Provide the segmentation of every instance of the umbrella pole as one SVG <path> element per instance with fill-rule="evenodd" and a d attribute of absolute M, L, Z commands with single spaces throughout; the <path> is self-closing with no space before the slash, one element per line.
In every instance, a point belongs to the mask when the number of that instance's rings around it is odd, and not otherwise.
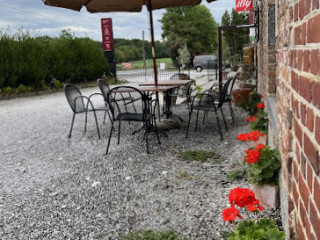
<path fill-rule="evenodd" d="M 156 61 L 156 55 L 154 37 L 154 31 L 153 22 L 152 5 L 151 0 L 148 0 L 147 3 L 147 7 L 149 12 L 150 28 L 151 36 L 151 40 L 152 54 L 153 60 L 154 78 L 155 86 L 158 87 L 158 75 Z M 158 114 L 158 121 L 162 121 L 160 119 L 160 107 L 158 103 L 157 116 Z M 156 99 L 159 104 L 159 95 L 157 90 L 156 95 Z"/>

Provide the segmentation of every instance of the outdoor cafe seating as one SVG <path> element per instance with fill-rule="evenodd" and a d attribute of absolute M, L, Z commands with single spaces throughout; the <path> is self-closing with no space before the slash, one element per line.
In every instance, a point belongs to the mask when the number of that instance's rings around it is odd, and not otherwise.
<path fill-rule="evenodd" d="M 225 102 L 228 89 L 232 79 L 229 79 L 224 85 L 221 93 L 219 96 L 219 100 L 220 101 L 216 102 L 214 96 L 209 94 L 205 92 L 204 93 L 196 94 L 192 99 L 189 106 L 190 110 L 189 111 L 189 117 L 187 129 L 186 134 L 186 139 L 188 138 L 190 125 L 192 114 L 195 110 L 197 112 L 196 119 L 195 127 L 195 131 L 197 131 L 198 120 L 200 111 L 204 112 L 203 124 L 205 121 L 205 116 L 210 112 L 214 112 L 215 114 L 219 132 L 221 137 L 221 141 L 223 140 L 223 136 L 219 118 L 218 113 L 219 109 L 220 110 L 225 127 L 228 132 L 228 129 L 223 111 L 222 107 Z"/>
<path fill-rule="evenodd" d="M 118 131 L 117 144 L 120 144 L 120 138 L 121 128 L 122 122 L 139 122 L 143 123 L 143 128 L 141 129 L 144 133 L 143 135 L 146 142 L 147 153 L 150 154 L 149 147 L 149 142 L 148 135 L 153 132 L 155 132 L 157 137 L 158 143 L 161 144 L 157 127 L 155 112 L 154 112 L 157 104 L 157 100 L 152 100 L 151 96 L 138 89 L 134 87 L 128 86 L 119 86 L 109 90 L 107 100 L 111 112 L 112 118 L 112 125 L 109 136 L 106 154 L 108 154 L 111 140 L 114 129 L 115 122 L 118 122 Z M 125 101 L 125 99 L 130 99 L 129 101 Z"/>

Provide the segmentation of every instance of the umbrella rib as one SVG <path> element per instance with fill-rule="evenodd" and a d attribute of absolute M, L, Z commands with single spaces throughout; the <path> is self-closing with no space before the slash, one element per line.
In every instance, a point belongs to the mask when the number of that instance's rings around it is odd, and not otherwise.
<path fill-rule="evenodd" d="M 87 2 L 83 5 L 87 6 L 87 3 L 88 5 L 91 1 L 92 0 L 87 0 Z"/>

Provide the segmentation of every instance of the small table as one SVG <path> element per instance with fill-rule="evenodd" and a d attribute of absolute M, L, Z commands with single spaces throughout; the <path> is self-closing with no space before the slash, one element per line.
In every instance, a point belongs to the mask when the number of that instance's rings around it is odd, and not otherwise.
<path fill-rule="evenodd" d="M 177 88 L 181 86 L 186 85 L 192 82 L 195 82 L 195 80 L 191 79 L 189 80 L 178 80 L 162 81 L 158 81 L 158 87 L 170 86 L 174 86 L 174 88 Z M 164 113 L 167 119 L 171 117 L 169 116 L 174 116 L 178 117 L 182 122 L 184 120 L 179 116 L 172 113 L 171 108 L 171 103 L 170 94 L 169 94 L 172 89 L 171 90 L 165 91 L 166 104 L 166 108 Z M 155 86 L 155 83 L 153 82 L 143 82 L 138 85 L 140 86 Z"/>

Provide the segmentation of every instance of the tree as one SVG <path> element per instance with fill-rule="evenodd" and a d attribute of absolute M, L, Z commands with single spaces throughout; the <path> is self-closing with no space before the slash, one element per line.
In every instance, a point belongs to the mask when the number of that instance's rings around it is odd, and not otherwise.
<path fill-rule="evenodd" d="M 226 30 L 223 32 L 223 36 L 230 50 L 230 52 L 231 56 L 235 56 L 238 55 L 242 56 L 242 51 L 243 45 L 249 42 L 249 29 L 234 29 L 230 30 Z M 241 25 L 248 24 L 248 19 L 245 19 L 243 13 L 239 13 L 234 9 L 232 9 L 231 16 L 227 10 L 226 10 L 223 15 L 221 21 L 222 26 L 237 25 Z"/>
<path fill-rule="evenodd" d="M 199 5 L 192 7 L 186 7 L 168 8 L 159 21 L 162 23 L 162 31 L 163 29 L 162 38 L 167 42 L 170 57 L 176 62 L 178 55 L 178 49 L 182 48 L 185 43 L 192 56 L 202 53 L 212 53 L 213 49 L 217 47 L 217 24 L 207 7 L 203 5 Z"/>

